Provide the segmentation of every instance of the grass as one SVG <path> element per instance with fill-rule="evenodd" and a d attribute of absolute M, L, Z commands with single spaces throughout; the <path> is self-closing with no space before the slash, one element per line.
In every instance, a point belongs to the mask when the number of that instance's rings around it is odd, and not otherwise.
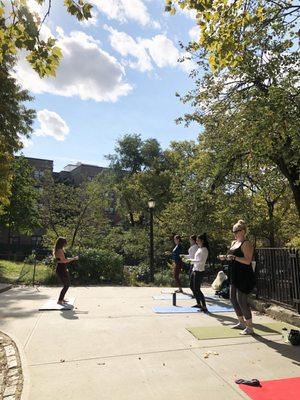
<path fill-rule="evenodd" d="M 0 260 L 0 283 L 23 284 L 32 284 L 33 281 L 34 265 L 21 262 L 16 262 L 4 260 Z M 36 265 L 35 283 L 40 284 L 53 284 L 57 283 L 57 279 L 54 271 L 49 267 L 41 263 Z"/>

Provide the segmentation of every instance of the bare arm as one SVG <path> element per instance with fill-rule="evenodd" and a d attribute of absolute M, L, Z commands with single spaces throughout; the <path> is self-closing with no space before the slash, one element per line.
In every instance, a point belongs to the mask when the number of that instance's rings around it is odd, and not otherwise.
<path fill-rule="evenodd" d="M 244 257 L 235 257 L 236 261 L 240 262 L 240 263 L 248 265 L 252 263 L 254 249 L 252 244 L 248 241 L 247 241 L 242 244 L 242 248 L 241 248 L 244 254 Z"/>
<path fill-rule="evenodd" d="M 68 258 L 66 258 L 64 253 L 62 249 L 59 249 L 56 253 L 55 255 L 58 260 L 59 258 L 59 262 L 65 264 L 67 264 L 73 261 L 78 260 L 78 257 Z"/>

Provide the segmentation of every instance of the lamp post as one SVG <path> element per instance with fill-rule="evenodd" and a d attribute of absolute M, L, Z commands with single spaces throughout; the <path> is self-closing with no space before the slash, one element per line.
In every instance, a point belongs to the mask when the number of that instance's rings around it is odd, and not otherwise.
<path fill-rule="evenodd" d="M 155 206 L 155 202 L 152 198 L 148 201 L 148 205 L 150 214 L 150 229 L 149 233 L 150 243 L 149 253 L 150 265 L 150 281 L 153 282 L 154 280 L 154 250 L 153 231 L 153 214 Z"/>

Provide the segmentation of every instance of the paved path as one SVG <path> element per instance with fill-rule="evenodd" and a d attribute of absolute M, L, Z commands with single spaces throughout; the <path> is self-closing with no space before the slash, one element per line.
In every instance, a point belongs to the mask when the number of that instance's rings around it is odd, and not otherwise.
<path fill-rule="evenodd" d="M 69 296 L 76 298 L 74 311 L 37 312 L 39 306 L 58 293 L 58 288 L 39 287 L 39 291 L 32 288 L 19 287 L 0 294 L 0 329 L 16 338 L 25 355 L 25 378 L 29 386 L 29 393 L 26 400 L 52 400 L 57 397 L 66 400 L 116 400 L 183 400 L 235 400 L 248 398 L 233 381 L 237 378 L 257 378 L 261 380 L 300 376 L 300 347 L 295 347 L 282 343 L 280 335 L 265 337 L 251 337 L 198 341 L 184 328 L 196 326 L 208 326 L 233 323 L 234 313 L 218 314 L 214 316 L 198 314 L 157 315 L 152 312 L 153 305 L 168 305 L 168 301 L 153 300 L 152 295 L 160 294 L 161 288 L 94 287 L 70 288 Z M 269 318 L 255 315 L 256 322 L 272 322 Z M 177 303 L 183 305 L 194 304 L 192 300 Z M 209 351 L 213 352 L 207 358 L 203 357 Z"/>

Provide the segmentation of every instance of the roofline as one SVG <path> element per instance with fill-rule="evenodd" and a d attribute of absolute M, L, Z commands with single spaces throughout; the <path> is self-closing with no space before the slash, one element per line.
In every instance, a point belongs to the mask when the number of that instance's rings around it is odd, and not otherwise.
<path fill-rule="evenodd" d="M 45 159 L 31 157 L 23 156 L 14 156 L 17 158 L 24 157 L 26 159 L 36 160 L 43 161 L 47 161 L 53 163 L 55 162 L 53 160 Z"/>

